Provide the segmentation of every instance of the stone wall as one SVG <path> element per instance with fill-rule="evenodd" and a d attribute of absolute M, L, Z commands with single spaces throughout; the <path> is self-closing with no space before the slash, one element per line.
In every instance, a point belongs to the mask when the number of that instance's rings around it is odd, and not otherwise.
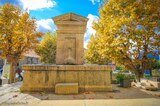
<path fill-rule="evenodd" d="M 23 84 L 21 88 L 22 91 L 50 91 L 54 92 L 55 86 L 58 83 L 78 83 L 79 87 L 79 91 L 110 91 L 112 90 L 110 74 L 111 70 L 111 66 L 101 65 L 59 65 L 25 65 L 24 67 L 23 65 L 24 73 L 24 80 Z"/>

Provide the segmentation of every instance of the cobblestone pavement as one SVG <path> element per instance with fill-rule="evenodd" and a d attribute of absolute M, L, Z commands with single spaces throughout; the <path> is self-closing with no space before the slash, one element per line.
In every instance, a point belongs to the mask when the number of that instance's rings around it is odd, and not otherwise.
<path fill-rule="evenodd" d="M 49 106 L 53 106 L 52 105 L 53 102 L 54 106 L 59 106 L 59 105 L 63 106 L 65 104 L 69 103 L 74 104 L 71 106 L 74 106 L 75 102 L 76 103 L 78 104 L 75 106 L 82 106 L 86 104 L 88 104 L 86 106 L 92 105 L 95 106 L 102 106 L 98 104 L 101 104 L 102 100 L 105 105 L 112 102 L 109 101 L 114 101 L 114 103 L 120 104 L 118 103 L 120 102 L 126 106 L 138 106 L 134 103 L 138 103 L 139 100 L 140 104 L 139 106 L 156 106 L 156 104 L 160 104 L 160 91 L 146 91 L 141 89 L 135 88 L 121 88 L 116 86 L 118 85 L 113 85 L 114 92 L 81 92 L 80 94 L 76 95 L 57 95 L 53 93 L 47 93 L 43 92 L 39 93 L 21 93 L 19 90 L 20 85 L 21 87 L 22 82 L 18 82 L 13 84 L 8 84 L 4 86 L 0 87 L 0 105 L 5 106 L 13 106 L 33 105 L 42 105 L 42 106 L 46 103 L 48 103 Z M 130 101 L 131 103 L 130 105 L 124 104 L 124 102 L 128 103 L 130 103 L 125 101 Z M 141 102 L 145 102 L 145 100 L 147 104 L 146 105 L 142 105 Z M 93 105 L 93 103 L 91 102 L 97 103 L 97 105 Z M 111 104 L 107 106 L 115 106 Z M 120 106 L 124 106 L 122 105 L 117 105 Z M 136 101 L 138 102 L 133 102 Z M 114 105 L 117 106 L 116 104 Z"/>

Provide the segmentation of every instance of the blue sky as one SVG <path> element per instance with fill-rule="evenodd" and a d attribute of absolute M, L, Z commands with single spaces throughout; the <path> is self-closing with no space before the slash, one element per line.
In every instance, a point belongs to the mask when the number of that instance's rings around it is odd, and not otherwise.
<path fill-rule="evenodd" d="M 87 25 L 86 33 L 84 35 L 84 46 L 85 48 L 87 44 L 91 34 L 95 34 L 95 32 L 93 28 L 92 27 L 92 23 L 93 21 L 97 21 L 98 17 L 98 8 L 102 0 L 0 0 L 0 5 L 4 4 L 4 3 L 8 2 L 12 4 L 17 5 L 22 9 L 25 10 L 27 9 L 28 13 L 29 13 L 31 18 L 36 18 L 37 27 L 37 31 L 40 31 L 45 32 L 49 30 L 53 32 L 54 31 L 56 30 L 56 26 L 55 26 L 53 21 L 51 18 L 55 16 L 56 16 L 70 12 L 72 12 L 86 17 L 89 18 Z"/>

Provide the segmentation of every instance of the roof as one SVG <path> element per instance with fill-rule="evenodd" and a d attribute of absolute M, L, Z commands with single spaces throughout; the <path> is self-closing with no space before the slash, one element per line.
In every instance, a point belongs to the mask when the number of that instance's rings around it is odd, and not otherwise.
<path fill-rule="evenodd" d="M 34 50 L 30 50 L 25 53 L 24 54 L 25 57 L 30 57 L 39 58 L 40 56 L 36 54 Z"/>
<path fill-rule="evenodd" d="M 54 22 L 63 21 L 76 21 L 87 22 L 88 20 L 88 18 L 78 15 L 74 13 L 70 13 L 72 12 L 69 13 L 60 15 L 53 18 Z"/>

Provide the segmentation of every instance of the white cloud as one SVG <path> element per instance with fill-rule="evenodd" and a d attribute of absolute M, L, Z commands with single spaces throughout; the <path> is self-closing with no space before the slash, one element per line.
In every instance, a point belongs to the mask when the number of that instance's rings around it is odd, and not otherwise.
<path fill-rule="evenodd" d="M 23 6 L 24 9 L 33 10 L 44 8 L 48 8 L 53 7 L 56 5 L 56 2 L 52 0 L 19 0 L 22 2 Z"/>
<path fill-rule="evenodd" d="M 99 18 L 98 16 L 90 14 L 88 14 L 87 18 L 89 19 L 87 23 L 87 28 L 86 32 L 84 36 L 84 48 L 87 48 L 88 40 L 89 42 L 90 37 L 93 33 L 94 36 L 96 32 L 92 27 L 92 23 L 95 22 L 97 22 Z"/>
<path fill-rule="evenodd" d="M 87 44 L 88 46 L 89 39 L 87 39 L 84 43 L 84 48 L 87 49 Z"/>
<path fill-rule="evenodd" d="M 51 32 L 56 30 L 56 27 L 52 19 L 48 19 L 44 20 L 46 19 L 42 19 L 38 21 L 36 21 L 37 27 L 37 31 L 40 31 L 45 32 L 49 30 L 51 31 Z"/>
<path fill-rule="evenodd" d="M 100 2 L 100 0 L 89 0 L 91 1 L 94 6 L 95 4 L 95 2 Z"/>
<path fill-rule="evenodd" d="M 97 22 L 99 18 L 98 16 L 90 14 L 88 14 L 87 18 L 89 19 L 87 23 L 87 32 L 90 34 L 95 34 L 97 32 L 92 28 L 93 22 Z"/>

